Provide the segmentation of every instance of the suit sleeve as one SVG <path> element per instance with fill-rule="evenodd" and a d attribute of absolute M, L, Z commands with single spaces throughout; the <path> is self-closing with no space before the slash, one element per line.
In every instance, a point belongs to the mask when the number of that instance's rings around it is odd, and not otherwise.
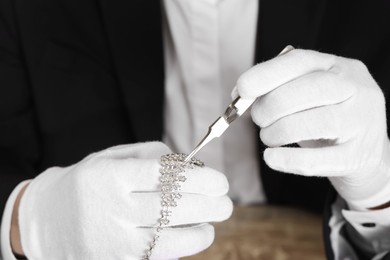
<path fill-rule="evenodd" d="M 10 0 L 0 0 L 0 214 L 2 215 L 3 210 L 8 197 L 17 184 L 26 179 L 32 178 L 35 176 L 40 150 L 38 139 L 37 122 L 34 111 L 34 105 L 29 84 L 28 73 L 24 61 L 21 43 L 19 36 L 14 9 Z"/>
<path fill-rule="evenodd" d="M 346 202 L 338 196 L 334 202 L 328 206 L 325 214 L 324 223 L 325 247 L 328 259 L 360 259 L 381 260 L 390 259 L 390 208 L 374 211 L 370 211 L 360 212 L 348 210 Z"/>

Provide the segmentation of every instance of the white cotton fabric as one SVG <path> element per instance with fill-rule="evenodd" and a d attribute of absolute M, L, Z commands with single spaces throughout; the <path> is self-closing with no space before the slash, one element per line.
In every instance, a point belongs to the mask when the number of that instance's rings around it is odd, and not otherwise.
<path fill-rule="evenodd" d="M 363 210 L 387 203 L 390 197 L 390 151 L 387 133 L 384 95 L 364 65 L 359 61 L 307 50 L 293 50 L 286 54 L 257 65 L 241 75 L 237 83 L 239 94 L 245 98 L 258 98 L 252 109 L 253 120 L 262 128 L 260 135 L 263 142 L 271 148 L 265 149 L 264 158 L 268 165 L 277 170 L 308 176 L 323 176 L 328 177 L 338 192 L 348 203 L 352 209 Z M 292 143 L 299 143 L 302 148 L 281 147 Z"/>
<path fill-rule="evenodd" d="M 230 94 L 239 75 L 253 65 L 254 59 L 255 43 L 258 7 L 258 0 L 165 0 L 164 4 L 167 19 L 164 30 L 165 58 L 165 114 L 164 142 L 176 152 L 190 153 L 207 132 L 208 126 L 220 116 L 231 101 Z M 247 204 L 264 202 L 265 198 L 259 175 L 260 171 L 257 148 L 258 144 L 256 130 L 248 113 L 231 125 L 222 137 L 215 140 L 210 143 L 200 151 L 197 157 L 205 161 L 207 165 L 225 173 L 230 183 L 229 196 L 238 203 Z"/>
<path fill-rule="evenodd" d="M 161 208 L 161 201 L 159 189 L 160 178 L 158 157 L 171 151 L 161 143 L 154 142 L 120 146 L 111 148 L 89 156 L 75 165 L 64 168 L 55 167 L 49 169 L 31 181 L 22 198 L 19 210 L 19 223 L 23 250 L 29 260 L 41 260 L 54 259 L 58 260 L 141 259 L 153 238 Z M 152 255 L 152 259 L 172 259 L 194 254 L 205 249 L 214 241 L 214 228 L 206 222 L 222 221 L 229 217 L 232 211 L 232 202 L 226 195 L 228 188 L 228 182 L 223 174 L 206 167 L 197 167 L 186 172 L 187 181 L 181 187 L 182 199 L 178 200 L 178 207 L 172 209 L 169 227 L 163 231 Z M 13 202 L 19 188 L 11 196 L 3 222 L 2 239 L 3 260 L 13 260 L 8 245 L 10 215 Z"/>
<path fill-rule="evenodd" d="M 390 209 L 370 211 L 367 209 L 387 203 L 390 197 L 390 155 L 389 142 L 386 130 L 386 117 L 383 93 L 371 76 L 364 64 L 358 61 L 307 50 L 294 50 L 286 54 L 255 66 L 240 76 L 237 85 L 238 94 L 245 98 L 258 98 L 252 109 L 252 118 L 261 128 L 260 137 L 269 148 L 265 149 L 264 159 L 269 166 L 279 171 L 307 176 L 315 176 L 328 177 L 340 196 L 345 199 L 351 210 L 344 210 L 336 203 L 333 207 L 332 218 L 329 224 L 332 230 L 331 241 L 335 254 L 343 259 L 347 256 L 352 260 L 356 257 L 347 242 L 338 233 L 343 222 L 348 221 L 370 243 L 375 242 L 380 253 L 390 249 L 389 230 Z M 367 222 L 376 224 L 376 228 L 365 228 L 360 225 Z M 281 147 L 292 143 L 298 143 L 301 148 Z"/>

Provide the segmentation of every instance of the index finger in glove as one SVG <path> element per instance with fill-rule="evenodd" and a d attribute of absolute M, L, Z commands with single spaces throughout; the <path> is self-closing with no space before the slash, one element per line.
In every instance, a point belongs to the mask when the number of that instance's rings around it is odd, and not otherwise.
<path fill-rule="evenodd" d="M 298 78 L 306 74 L 316 71 L 323 71 L 330 70 L 335 63 L 336 56 L 328 54 L 320 53 L 315 51 L 295 49 L 283 55 L 275 57 L 275 58 L 257 65 L 253 67 L 241 75 L 237 82 L 238 93 L 243 98 L 251 99 L 256 98 L 265 94 L 288 82 Z"/>
<path fill-rule="evenodd" d="M 353 168 L 348 169 L 347 167 L 353 165 L 359 165 L 359 161 L 350 162 L 351 157 L 346 157 L 345 154 L 348 154 L 348 150 L 351 150 L 350 144 L 346 143 L 336 146 L 332 146 L 322 147 L 321 149 L 315 148 L 291 148 L 287 147 L 267 148 L 264 153 L 264 159 L 268 166 L 275 170 L 283 172 L 292 173 L 307 176 L 321 176 L 325 177 L 334 176 L 343 176 L 357 170 Z"/>
<path fill-rule="evenodd" d="M 113 172 L 112 174 L 116 181 L 118 183 L 123 186 L 124 189 L 134 192 L 157 191 L 160 189 L 160 179 L 161 175 L 160 170 L 161 167 L 158 160 L 154 159 L 131 159 L 112 159 L 110 168 Z M 208 167 L 196 167 L 192 169 L 186 169 L 184 176 L 186 176 L 187 180 L 181 184 L 181 191 L 183 192 L 201 194 L 212 196 L 220 196 L 227 193 L 229 186 L 225 175 L 215 170 Z"/>
<path fill-rule="evenodd" d="M 156 159 L 160 157 L 165 154 L 172 153 L 168 146 L 161 142 L 146 142 L 130 144 L 119 145 L 117 146 L 111 147 L 101 152 L 105 155 L 112 158 L 141 158 L 150 159 L 154 158 Z"/>
<path fill-rule="evenodd" d="M 257 99 L 252 108 L 251 113 L 253 121 L 262 128 L 267 127 L 284 117 L 298 112 L 329 105 L 337 104 L 345 101 L 354 95 L 354 87 L 348 82 L 341 80 L 332 70 L 328 72 L 316 72 L 308 74 L 283 85 L 263 96 Z"/>

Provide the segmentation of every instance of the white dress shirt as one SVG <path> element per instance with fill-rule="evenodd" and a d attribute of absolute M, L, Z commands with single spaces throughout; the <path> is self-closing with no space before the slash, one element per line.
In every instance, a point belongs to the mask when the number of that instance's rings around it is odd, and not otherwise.
<path fill-rule="evenodd" d="M 254 62 L 255 43 L 258 5 L 258 0 L 165 0 L 166 22 L 164 30 L 166 80 L 165 85 L 165 122 L 164 141 L 175 152 L 189 153 L 205 135 L 210 124 L 220 116 L 231 101 L 231 92 L 239 75 L 252 66 Z M 196 156 L 208 165 L 226 174 L 230 184 L 229 196 L 235 201 L 244 204 L 264 202 L 265 198 L 260 180 L 257 147 L 258 133 L 248 113 L 232 124 L 222 137 L 214 140 L 202 149 Z"/>

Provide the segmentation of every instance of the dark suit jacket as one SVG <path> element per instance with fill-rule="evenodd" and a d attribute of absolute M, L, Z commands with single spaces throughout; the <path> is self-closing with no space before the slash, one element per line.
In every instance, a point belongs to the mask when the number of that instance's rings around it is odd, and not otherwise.
<path fill-rule="evenodd" d="M 0 205 L 1 211 L 8 196 L 15 185 L 22 180 L 32 178 L 49 166 L 65 166 L 76 162 L 91 152 L 119 144 L 161 139 L 162 128 L 163 90 L 164 75 L 160 1 L 135 0 L 131 1 L 109 0 L 38 0 L 34 1 L 12 0 L 0 0 Z M 274 56 L 288 44 L 301 48 L 307 48 L 363 60 L 385 92 L 390 86 L 390 9 L 388 0 L 363 1 L 331 0 L 261 0 L 258 27 L 256 62 L 266 60 Z M 328 186 L 326 179 L 307 178 L 271 172 L 262 162 L 262 177 L 269 203 L 298 206 L 316 210 L 322 209 Z M 259 160 L 263 146 L 259 145 Z"/>

